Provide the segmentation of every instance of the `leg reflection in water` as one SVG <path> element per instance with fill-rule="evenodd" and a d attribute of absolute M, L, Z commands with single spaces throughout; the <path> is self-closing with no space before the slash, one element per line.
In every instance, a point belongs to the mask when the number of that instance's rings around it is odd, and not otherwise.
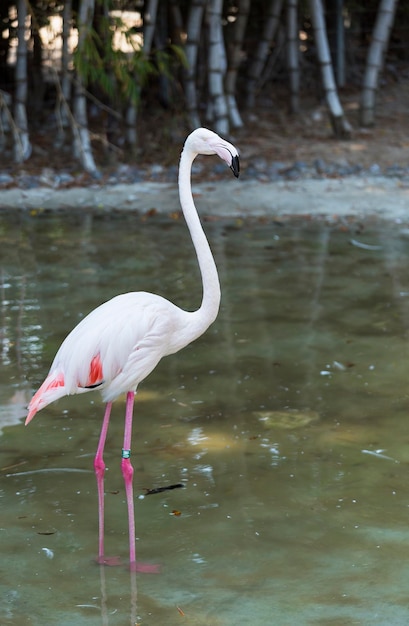
<path fill-rule="evenodd" d="M 116 609 L 110 612 L 107 605 L 106 576 L 106 566 L 101 565 L 99 566 L 100 572 L 101 605 L 101 610 L 102 626 L 109 626 L 109 614 L 117 613 Z M 134 626 L 138 623 L 137 608 L 137 590 L 136 571 L 129 571 L 130 583 L 130 626 Z"/>

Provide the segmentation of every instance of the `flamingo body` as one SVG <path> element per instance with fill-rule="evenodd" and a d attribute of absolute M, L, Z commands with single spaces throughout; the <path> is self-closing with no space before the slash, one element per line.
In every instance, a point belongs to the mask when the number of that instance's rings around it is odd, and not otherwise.
<path fill-rule="evenodd" d="M 163 357 L 175 353 L 187 345 L 204 331 L 197 312 L 186 312 L 161 296 L 145 292 L 133 292 L 119 295 L 102 304 L 86 316 L 71 332 L 62 343 L 54 359 L 47 377 L 30 402 L 26 423 L 30 422 L 36 412 L 63 396 L 87 392 L 97 389 L 101 391 L 104 402 L 111 401 L 123 393 L 136 390 L 139 383 L 149 375 Z"/>
<path fill-rule="evenodd" d="M 202 278 L 203 294 L 201 305 L 197 311 L 189 312 L 183 310 L 161 296 L 145 292 L 131 292 L 117 296 L 99 306 L 81 320 L 61 344 L 46 378 L 29 403 L 26 425 L 30 422 L 38 411 L 63 396 L 100 390 L 103 400 L 107 403 L 94 464 L 97 481 L 99 510 L 99 549 L 98 562 L 104 564 L 113 562 L 104 555 L 104 478 L 105 466 L 103 455 L 113 400 L 123 393 L 127 393 L 121 467 L 124 480 L 128 508 L 129 550 L 131 568 L 136 569 L 133 491 L 133 468 L 130 461 L 130 454 L 134 398 L 139 383 L 151 373 L 162 357 L 178 351 L 201 335 L 215 319 L 219 308 L 221 295 L 217 269 L 193 201 L 190 178 L 192 163 L 198 154 L 209 155 L 216 154 L 229 165 L 235 176 L 239 175 L 238 153 L 235 147 L 209 130 L 200 127 L 189 135 L 182 151 L 179 170 L 179 193 L 182 210 L 194 245 Z M 153 571 L 149 566 L 142 571 Z"/>

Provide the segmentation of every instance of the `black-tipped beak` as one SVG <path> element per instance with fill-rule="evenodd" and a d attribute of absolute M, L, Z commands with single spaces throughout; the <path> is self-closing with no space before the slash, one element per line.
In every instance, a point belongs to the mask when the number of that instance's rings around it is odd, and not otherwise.
<path fill-rule="evenodd" d="M 240 169 L 239 158 L 238 156 L 234 156 L 233 158 L 232 156 L 232 161 L 230 167 L 230 168 L 235 176 L 236 177 L 238 178 L 239 176 Z"/>

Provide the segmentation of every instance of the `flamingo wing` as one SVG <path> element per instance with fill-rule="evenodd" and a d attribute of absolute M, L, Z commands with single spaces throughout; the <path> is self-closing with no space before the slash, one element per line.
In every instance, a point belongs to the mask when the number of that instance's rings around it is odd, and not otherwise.
<path fill-rule="evenodd" d="M 136 389 L 138 384 L 152 371 L 163 356 L 175 351 L 172 339 L 176 332 L 186 321 L 184 317 L 186 313 L 162 297 L 143 292 L 134 292 L 126 294 L 122 294 L 102 304 L 85 317 L 71 332 L 62 343 L 55 357 L 47 377 L 30 402 L 26 423 L 29 423 L 37 412 L 52 402 L 66 395 L 76 394 L 98 389 L 102 392 L 104 401 L 112 400 L 122 393 Z"/>

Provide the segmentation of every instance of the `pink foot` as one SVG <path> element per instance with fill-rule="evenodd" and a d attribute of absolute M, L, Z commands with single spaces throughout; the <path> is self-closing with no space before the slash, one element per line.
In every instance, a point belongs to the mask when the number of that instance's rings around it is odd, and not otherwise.
<path fill-rule="evenodd" d="M 96 562 L 101 565 L 111 566 L 113 566 L 111 567 L 123 565 L 119 556 L 115 556 L 109 557 L 104 556 L 102 557 L 97 557 Z"/>
<path fill-rule="evenodd" d="M 161 571 L 161 566 L 156 564 L 143 563 L 136 561 L 130 563 L 130 571 L 148 574 L 159 574 Z"/>

